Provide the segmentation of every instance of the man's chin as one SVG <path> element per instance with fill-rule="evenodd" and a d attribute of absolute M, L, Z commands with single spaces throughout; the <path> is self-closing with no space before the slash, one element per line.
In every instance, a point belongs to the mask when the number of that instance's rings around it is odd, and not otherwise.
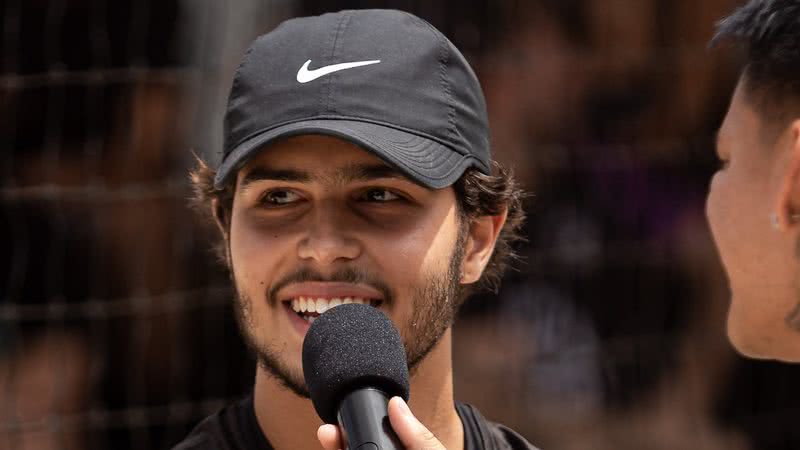
<path fill-rule="evenodd" d="M 732 343 L 737 352 L 741 355 L 748 358 L 758 360 L 777 361 L 787 363 L 800 363 L 800 353 L 793 351 L 782 351 L 779 349 L 763 349 L 750 346 L 737 345 L 737 343 Z"/>
<path fill-rule="evenodd" d="M 730 315 L 728 319 L 727 330 L 728 337 L 731 344 L 740 355 L 750 358 L 761 360 L 774 360 L 792 363 L 800 363 L 800 333 L 790 329 L 784 324 L 765 325 L 746 321 L 735 320 L 734 316 Z"/>
<path fill-rule="evenodd" d="M 251 350 L 255 355 L 259 370 L 278 381 L 284 387 L 298 396 L 307 399 L 311 397 L 306 386 L 302 371 L 302 368 L 295 370 L 286 367 L 273 355 L 268 352 L 255 350 L 250 346 Z"/>

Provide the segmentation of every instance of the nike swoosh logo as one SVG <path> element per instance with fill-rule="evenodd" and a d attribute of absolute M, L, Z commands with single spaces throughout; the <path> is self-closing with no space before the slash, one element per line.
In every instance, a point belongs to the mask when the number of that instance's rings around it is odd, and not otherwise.
<path fill-rule="evenodd" d="M 369 65 L 380 63 L 380 60 L 375 60 L 341 63 L 322 67 L 310 70 L 308 68 L 312 60 L 308 59 L 299 70 L 296 78 L 299 83 L 306 83 L 331 73 L 352 68 Z"/>

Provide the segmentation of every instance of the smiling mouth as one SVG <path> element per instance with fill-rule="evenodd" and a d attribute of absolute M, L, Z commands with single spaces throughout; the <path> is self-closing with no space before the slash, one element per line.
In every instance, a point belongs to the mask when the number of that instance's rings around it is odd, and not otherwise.
<path fill-rule="evenodd" d="M 291 300 L 287 300 L 288 306 L 301 318 L 305 320 L 309 323 L 313 323 L 319 316 L 328 310 L 340 305 L 353 303 L 371 305 L 369 306 L 378 307 L 382 304 L 382 300 L 359 297 L 325 298 L 318 298 L 304 297 L 300 296 Z"/>

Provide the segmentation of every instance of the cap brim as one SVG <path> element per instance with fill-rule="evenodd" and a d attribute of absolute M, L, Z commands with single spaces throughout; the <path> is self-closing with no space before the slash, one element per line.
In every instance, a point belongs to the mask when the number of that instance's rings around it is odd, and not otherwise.
<path fill-rule="evenodd" d="M 222 188 L 249 160 L 269 143 L 281 138 L 305 134 L 318 134 L 334 136 L 350 141 L 373 153 L 421 185 L 435 189 L 446 187 L 454 183 L 463 173 L 467 167 L 474 165 L 486 172 L 488 170 L 479 161 L 470 155 L 461 154 L 434 140 L 404 131 L 375 123 L 340 119 L 316 119 L 291 123 L 274 128 L 252 137 L 240 144 L 229 153 L 218 169 L 215 178 L 215 187 Z"/>

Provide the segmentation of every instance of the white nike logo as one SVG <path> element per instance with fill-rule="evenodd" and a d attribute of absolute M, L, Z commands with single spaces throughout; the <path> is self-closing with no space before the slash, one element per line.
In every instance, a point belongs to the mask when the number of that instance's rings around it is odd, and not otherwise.
<path fill-rule="evenodd" d="M 309 70 L 308 67 L 312 60 L 307 60 L 299 70 L 296 78 L 299 83 L 306 83 L 314 80 L 318 78 L 337 71 L 363 66 L 380 63 L 380 60 L 375 60 L 352 62 L 342 63 L 321 67 L 317 69 Z"/>

